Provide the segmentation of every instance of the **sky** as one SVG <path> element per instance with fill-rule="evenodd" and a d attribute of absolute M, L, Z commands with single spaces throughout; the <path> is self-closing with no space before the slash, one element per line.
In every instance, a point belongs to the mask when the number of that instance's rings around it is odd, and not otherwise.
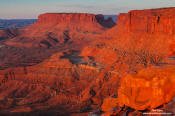
<path fill-rule="evenodd" d="M 175 0 L 0 0 L 0 19 L 25 19 L 29 18 L 32 19 L 37 18 L 39 14 L 51 12 L 61 13 L 63 12 L 84 13 L 104 14 L 117 14 L 127 12 L 130 10 L 137 9 L 148 9 L 152 8 L 169 7 L 175 7 Z"/>

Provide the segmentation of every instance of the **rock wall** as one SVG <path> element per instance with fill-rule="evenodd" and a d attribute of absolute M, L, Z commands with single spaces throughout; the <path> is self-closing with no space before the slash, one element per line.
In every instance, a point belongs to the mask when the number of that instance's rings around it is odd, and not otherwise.
<path fill-rule="evenodd" d="M 175 34 L 175 23 L 174 25 L 175 19 L 175 8 L 162 8 L 160 9 L 141 10 L 135 10 L 131 11 L 128 13 L 123 13 L 118 16 L 118 25 L 125 27 L 126 31 L 130 32 L 139 33 L 149 33 L 151 34 L 156 33 L 171 34 Z"/>
<path fill-rule="evenodd" d="M 91 23 L 95 23 L 97 22 L 95 17 L 96 16 L 92 14 L 78 13 L 47 13 L 45 14 L 41 14 L 38 18 L 38 22 L 36 23 L 43 24 L 53 24 L 66 23 L 64 22 L 69 23 L 83 23 L 81 22 L 86 23 L 84 22 L 88 23 L 90 22 Z"/>
<path fill-rule="evenodd" d="M 62 25 L 65 25 L 65 27 L 70 27 L 68 28 L 77 27 L 81 27 L 86 29 L 99 28 L 103 29 L 106 28 L 110 28 L 114 26 L 115 24 L 111 18 L 109 18 L 106 20 L 105 20 L 103 15 L 97 15 L 85 13 L 47 13 L 39 15 L 38 20 L 36 23 L 31 26 L 32 27 L 38 27 L 38 25 L 44 27 L 48 27 L 53 26 L 55 28 L 61 25 L 63 27 Z"/>

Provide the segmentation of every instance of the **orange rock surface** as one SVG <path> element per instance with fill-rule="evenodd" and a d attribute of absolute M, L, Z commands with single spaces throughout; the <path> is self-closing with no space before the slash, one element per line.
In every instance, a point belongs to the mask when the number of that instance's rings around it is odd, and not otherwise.
<path fill-rule="evenodd" d="M 140 10 L 136 10 L 130 11 L 130 12 L 125 14 L 125 13 L 119 15 L 118 18 L 118 25 L 121 25 L 127 27 L 126 30 L 131 32 L 138 33 L 151 33 L 149 34 L 156 33 L 174 34 L 175 34 L 175 26 L 173 22 L 174 22 L 174 14 L 175 8 L 161 8 L 159 9 Z"/>
<path fill-rule="evenodd" d="M 52 27 L 56 28 L 60 30 L 64 30 L 79 31 L 98 32 L 106 29 L 105 25 L 106 27 L 105 22 L 111 22 L 107 20 L 104 20 L 104 17 L 100 17 L 93 14 L 83 13 L 45 13 L 47 14 L 42 14 L 38 17 L 38 21 L 34 24 L 29 27 L 28 29 L 33 29 L 38 28 L 42 29 L 47 28 L 52 28 Z M 99 22 L 99 21 L 103 20 L 103 22 Z M 112 22 L 112 20 L 110 21 Z"/>
<path fill-rule="evenodd" d="M 101 105 L 102 111 L 106 112 L 113 111 L 113 108 L 117 106 L 118 106 L 118 99 L 114 98 L 106 98 L 107 99 L 104 99 L 102 107 Z"/>
<path fill-rule="evenodd" d="M 160 106 L 169 102 L 175 95 L 175 75 L 174 68 L 167 68 L 159 70 L 157 69 L 152 69 L 144 69 L 135 74 L 131 74 L 127 76 L 123 77 L 120 83 L 120 87 L 118 91 L 118 99 L 120 106 L 126 105 L 135 109 L 138 110 L 152 109 Z"/>
<path fill-rule="evenodd" d="M 133 10 L 127 13 L 122 13 L 118 15 L 117 21 L 117 25 L 111 29 L 106 32 L 106 36 L 108 37 L 117 38 L 118 35 L 128 35 L 131 33 L 135 35 L 138 38 L 146 37 L 147 35 L 151 35 L 156 36 L 159 38 L 166 37 L 166 39 L 169 43 L 169 46 L 170 50 L 169 55 L 172 56 L 174 55 L 174 46 L 175 28 L 174 22 L 175 16 L 174 18 L 175 12 L 174 14 L 175 8 L 158 8 L 160 9 L 155 9 L 137 10 Z"/>
<path fill-rule="evenodd" d="M 86 67 L 72 65 L 67 59 L 61 59 L 62 53 L 58 53 L 51 56 L 50 59 L 46 60 L 43 62 L 34 66 L 10 68 L 0 71 L 0 90 L 2 90 L 0 93 L 0 101 L 4 101 L 4 104 L 0 104 L 1 109 L 9 108 L 13 106 L 14 108 L 8 110 L 8 112 L 31 112 L 37 110 L 42 110 L 57 106 L 63 108 L 65 111 L 62 113 L 68 113 L 74 111 L 80 110 L 79 107 L 80 93 L 98 76 L 99 72 L 93 69 Z M 63 111 L 58 108 L 59 113 Z M 9 99 L 7 102 L 3 100 Z M 64 107 L 68 107 L 67 111 Z M 13 104 L 15 101 L 16 105 Z M 25 107 L 18 107 L 23 106 Z"/>
<path fill-rule="evenodd" d="M 40 15 L 38 21 L 34 24 L 24 29 L 6 30 L 0 31 L 0 39 L 5 39 L 0 45 L 1 50 L 0 55 L 1 60 L 0 65 L 0 107 L 0 114 L 16 113 L 25 112 L 30 114 L 38 112 L 44 113 L 50 113 L 54 115 L 69 115 L 83 112 L 82 115 L 95 110 L 102 110 L 106 116 L 113 115 L 140 115 L 141 111 L 150 110 L 170 102 L 175 95 L 175 68 L 166 66 L 171 64 L 166 62 L 168 54 L 174 55 L 174 37 L 175 32 L 174 27 L 174 14 L 175 8 L 160 9 L 144 10 L 139 11 L 135 10 L 125 14 L 118 15 L 118 23 L 113 29 L 108 29 L 114 24 L 111 19 L 105 20 L 102 15 L 98 15 L 82 13 L 48 13 Z M 173 102 L 169 107 L 172 106 Z"/>

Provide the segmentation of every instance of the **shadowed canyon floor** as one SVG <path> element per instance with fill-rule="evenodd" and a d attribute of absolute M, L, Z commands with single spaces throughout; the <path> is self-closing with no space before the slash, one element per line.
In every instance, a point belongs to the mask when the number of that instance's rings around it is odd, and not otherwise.
<path fill-rule="evenodd" d="M 151 115 L 151 113 L 155 113 L 171 115 L 175 115 L 174 109 L 175 105 L 174 99 L 175 95 L 175 78 L 174 41 L 174 8 L 167 8 L 163 9 L 156 9 L 136 11 L 135 10 L 125 14 L 120 14 L 117 19 L 117 24 L 110 18 L 106 19 L 103 15 L 98 15 L 82 13 L 48 13 L 40 15 L 37 22 L 28 27 L 19 29 L 10 29 L 0 30 L 0 115 L 5 116 L 94 116 L 132 116 Z"/>

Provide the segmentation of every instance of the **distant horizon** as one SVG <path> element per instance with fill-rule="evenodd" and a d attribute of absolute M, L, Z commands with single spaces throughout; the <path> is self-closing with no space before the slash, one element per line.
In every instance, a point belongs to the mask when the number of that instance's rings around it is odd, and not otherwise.
<path fill-rule="evenodd" d="M 100 14 L 105 15 L 116 15 L 116 16 L 120 14 L 121 13 L 127 13 L 132 10 L 144 10 L 155 9 L 168 8 L 175 8 L 175 7 L 157 7 L 159 8 L 155 8 L 141 9 L 133 9 L 129 10 L 126 12 L 120 12 L 117 14 L 104 14 L 100 13 L 94 14 L 96 13 L 82 12 L 47 12 L 39 14 L 38 15 L 35 19 L 35 17 L 33 18 L 0 18 L 0 20 L 25 20 L 23 19 L 28 20 L 37 20 L 39 15 L 49 13 L 57 13 L 57 14 L 61 13 L 59 14 L 64 13 L 83 13 L 87 14 L 85 13 L 89 14 L 100 15 Z"/>
<path fill-rule="evenodd" d="M 22 0 L 0 0 L 0 19 L 38 19 L 39 14 L 50 13 L 85 13 L 96 14 L 113 15 L 117 15 L 120 13 L 126 13 L 131 10 L 138 10 L 151 9 L 164 8 L 175 7 L 175 1 L 171 0 L 131 0 L 107 0 L 109 1 L 103 0 L 87 0 L 89 1 L 81 0 L 44 0 L 46 1 L 38 0 L 32 0 L 28 1 Z"/>

